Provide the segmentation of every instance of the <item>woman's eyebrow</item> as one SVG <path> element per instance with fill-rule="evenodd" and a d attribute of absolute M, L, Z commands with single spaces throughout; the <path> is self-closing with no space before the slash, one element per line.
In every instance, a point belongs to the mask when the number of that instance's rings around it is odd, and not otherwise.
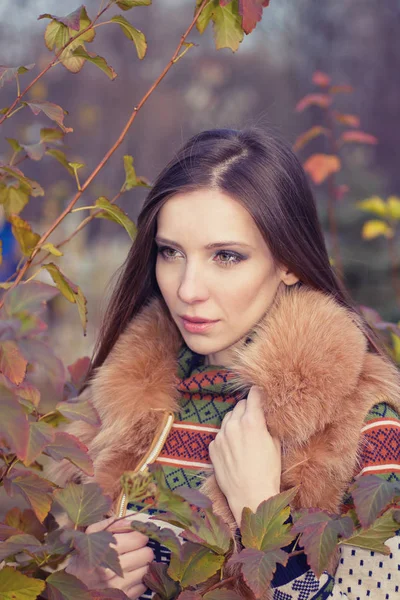
<path fill-rule="evenodd" d="M 228 246 L 243 246 L 251 248 L 253 247 L 243 242 L 235 241 L 222 241 L 220 242 L 216 242 L 208 244 L 204 247 L 207 249 L 211 249 L 223 247 Z M 169 244 L 177 247 L 183 250 L 183 247 L 178 243 L 168 239 L 157 236 L 156 235 L 155 240 L 158 243 Z"/>

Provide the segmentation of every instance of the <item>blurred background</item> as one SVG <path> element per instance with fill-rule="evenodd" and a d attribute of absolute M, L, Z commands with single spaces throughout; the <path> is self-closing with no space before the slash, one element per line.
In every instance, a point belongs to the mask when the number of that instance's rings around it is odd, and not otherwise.
<path fill-rule="evenodd" d="M 352 85 L 354 93 L 337 95 L 337 110 L 360 116 L 361 130 L 379 138 L 376 145 L 348 144 L 341 152 L 343 167 L 336 180 L 350 187 L 348 193 L 338 202 L 337 213 L 346 284 L 356 302 L 377 309 L 386 320 L 399 321 L 400 311 L 392 286 L 387 240 L 383 236 L 369 241 L 362 239 L 361 228 L 368 216 L 356 207 L 357 202 L 378 194 L 382 198 L 400 194 L 400 169 L 398 165 L 400 73 L 399 0 L 337 0 L 333 3 L 310 0 L 272 0 L 256 30 L 245 38 L 236 54 L 229 49 L 215 50 L 211 25 L 201 37 L 195 29 L 188 39 L 197 44 L 176 64 L 140 112 L 124 142 L 80 201 L 80 206 L 92 204 L 101 195 L 111 199 L 124 183 L 123 154 L 132 154 L 137 174 L 152 180 L 185 140 L 206 128 L 258 126 L 275 128 L 293 144 L 299 134 L 320 122 L 320 108 L 313 107 L 299 114 L 294 108 L 304 95 L 318 91 L 312 81 L 313 72 L 321 71 L 331 76 L 333 84 Z M 97 29 L 96 41 L 86 49 L 104 56 L 119 76 L 112 82 L 92 64 L 85 64 L 81 73 L 74 75 L 58 64 L 31 89 L 28 100 L 49 100 L 69 111 L 64 123 L 75 131 L 65 137 L 67 159 L 87 165 L 79 172 L 83 181 L 118 137 L 131 111 L 167 63 L 192 18 L 195 0 L 153 0 L 152 6 L 136 8 L 123 15 L 147 37 L 148 53 L 140 62 L 134 48 L 114 24 Z M 67 365 L 91 351 L 115 276 L 131 245 L 125 230 L 106 219 L 95 219 L 65 246 L 65 256 L 55 260 L 66 275 L 81 287 L 88 300 L 88 334 L 83 336 L 76 307 L 60 297 L 52 301 L 52 316 L 57 315 L 57 328 L 50 327 L 54 350 Z M 12 67 L 36 62 L 35 74 L 53 58 L 45 46 L 42 35 L 49 21 L 36 19 L 41 12 L 64 16 L 78 7 L 76 0 L 0 0 L 0 63 Z M 24 174 L 38 181 L 46 191 L 45 196 L 33 198 L 21 215 L 42 233 L 60 213 L 76 189 L 75 181 L 62 166 L 47 156 L 41 162 L 24 162 Z M 40 128 L 54 126 L 43 114 L 36 117 L 26 108 L 4 124 L 0 150 L 0 164 L 11 154 L 5 137 L 13 137 L 26 144 L 37 141 Z M 146 194 L 146 188 L 136 188 L 125 193 L 118 204 L 132 219 L 136 218 Z M 50 240 L 56 243 L 71 234 L 87 213 L 78 211 L 66 218 Z M 331 249 L 327 220 L 327 188 L 323 185 L 314 188 L 320 217 Z M 16 96 L 15 81 L 0 88 L 0 108 L 8 106 Z M 324 152 L 324 140 L 318 139 L 298 154 L 304 163 L 311 150 Z M 87 0 L 85 4 L 90 17 L 95 15 L 101 0 Z M 22 90 L 33 77 L 30 72 L 20 77 Z M 3 262 L 1 280 L 5 280 L 9 266 Z M 7 231 L 2 230 L 3 246 L 7 245 Z M 398 245 L 395 239 L 391 249 L 398 255 Z M 45 273 L 39 279 L 51 283 Z M 110 14 L 121 14 L 117 7 Z M 17 249 L 13 260 L 20 260 Z"/>

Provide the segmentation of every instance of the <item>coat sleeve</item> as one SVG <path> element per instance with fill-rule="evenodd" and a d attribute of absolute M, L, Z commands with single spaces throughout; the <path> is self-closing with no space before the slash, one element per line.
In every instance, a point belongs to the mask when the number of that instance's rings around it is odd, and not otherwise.
<path fill-rule="evenodd" d="M 326 572 L 318 579 L 308 565 L 304 553 L 290 558 L 286 567 L 278 565 L 272 584 L 274 600 L 354 600 L 372 598 L 376 600 L 393 600 L 399 596 L 400 588 L 400 529 L 385 544 L 391 549 L 388 555 L 348 545 L 341 545 L 339 563 L 334 576 Z M 367 415 L 362 432 L 364 437 L 363 452 L 360 462 L 360 476 L 372 474 L 390 481 L 400 481 L 400 415 L 384 402 L 375 405 Z"/>

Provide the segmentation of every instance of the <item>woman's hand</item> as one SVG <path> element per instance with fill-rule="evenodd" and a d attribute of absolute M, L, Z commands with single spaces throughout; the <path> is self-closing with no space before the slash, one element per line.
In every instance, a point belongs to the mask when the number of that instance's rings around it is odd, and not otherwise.
<path fill-rule="evenodd" d="M 262 407 L 262 392 L 260 387 L 252 386 L 247 398 L 238 402 L 233 409 L 224 418 L 220 429 L 214 441 L 210 443 L 209 448 L 210 458 L 214 467 L 215 474 L 219 487 L 226 497 L 237 524 L 240 526 L 243 507 L 249 507 L 254 513 L 261 502 L 280 492 L 281 464 L 281 445 L 278 439 L 271 436 L 267 428 Z"/>
<path fill-rule="evenodd" d="M 117 576 L 111 569 L 99 567 L 90 573 L 87 566 L 78 555 L 72 557 L 66 569 L 67 572 L 77 577 L 91 589 L 117 588 L 123 590 L 130 600 L 136 600 L 148 588 L 141 582 L 148 569 L 148 564 L 155 558 L 152 549 L 147 547 L 148 537 L 130 528 L 130 519 L 120 520 L 114 523 L 116 517 L 112 517 L 89 526 L 85 532 L 89 534 L 106 529 L 114 534 L 117 543 L 110 545 L 116 549 L 119 556 L 123 577 Z"/>

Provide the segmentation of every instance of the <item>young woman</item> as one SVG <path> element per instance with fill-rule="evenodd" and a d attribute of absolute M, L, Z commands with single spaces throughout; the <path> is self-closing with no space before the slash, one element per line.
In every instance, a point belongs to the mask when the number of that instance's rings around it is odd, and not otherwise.
<path fill-rule="evenodd" d="M 387 479 L 398 479 L 400 472 L 399 441 L 399 385 L 397 371 L 379 349 L 368 326 L 357 313 L 331 268 L 313 198 L 303 169 L 288 145 L 273 135 L 254 128 L 244 130 L 218 129 L 203 132 L 188 141 L 159 175 L 139 215 L 137 235 L 111 299 L 81 398 L 91 398 L 103 422 L 99 429 L 77 422 L 67 427 L 88 445 L 95 467 L 95 480 L 117 501 L 120 495 L 120 475 L 156 460 L 162 465 L 169 487 L 201 486 L 212 499 L 214 508 L 235 530 L 240 524 L 243 506 L 255 510 L 260 502 L 300 482 L 296 506 L 314 506 L 345 512 L 352 503 L 346 489 L 355 476 L 373 473 Z M 286 567 L 278 566 L 272 585 L 273 600 L 341 598 L 394 598 L 400 584 L 398 544 L 395 537 L 389 541 L 391 557 L 345 546 L 334 578 L 325 572 L 318 581 L 302 554 L 291 557 Z M 89 577 L 84 565 L 72 562 L 67 569 L 92 586 L 122 588 L 130 599 L 150 597 L 142 582 L 150 560 L 168 560 L 168 553 L 156 543 L 150 548 L 146 537 L 111 518 L 88 528 L 89 533 L 109 527 L 115 534 L 124 578 L 102 568 Z M 57 474 L 60 484 L 80 476 L 68 463 Z"/>

